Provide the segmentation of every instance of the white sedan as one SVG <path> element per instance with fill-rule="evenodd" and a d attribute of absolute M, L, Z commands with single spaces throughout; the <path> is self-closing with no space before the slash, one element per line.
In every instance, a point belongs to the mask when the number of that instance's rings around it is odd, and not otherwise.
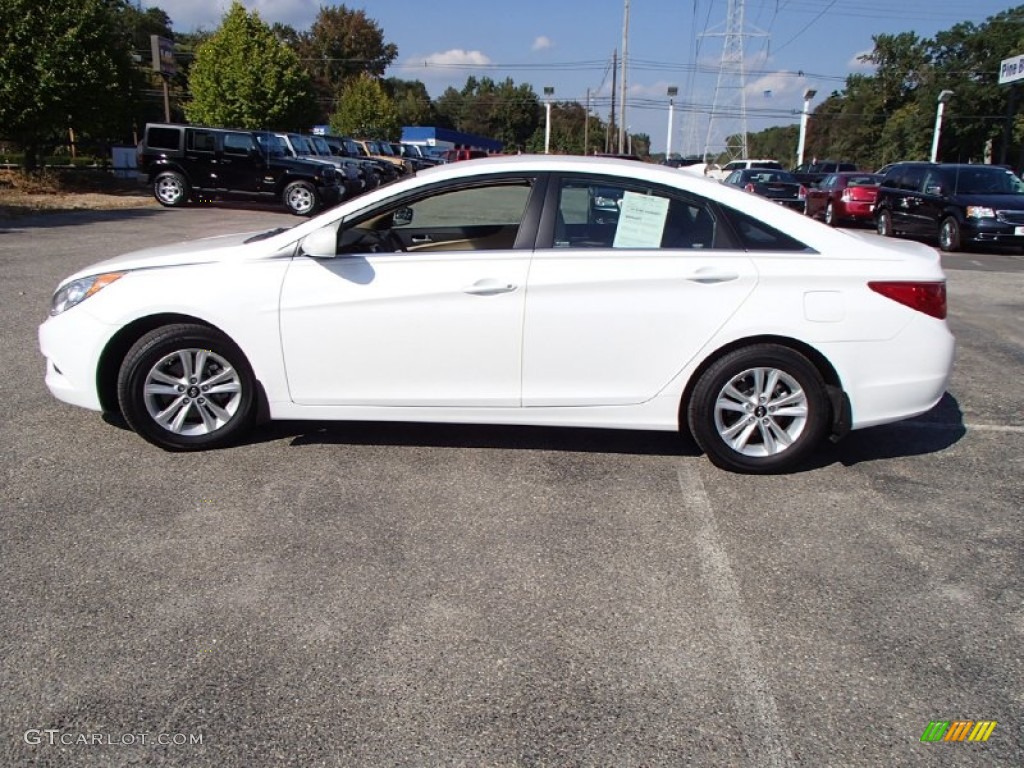
<path fill-rule="evenodd" d="M 218 237 L 130 253 L 84 269 L 60 283 L 39 334 L 49 390 L 61 401 L 100 411 L 118 411 L 144 439 L 169 450 L 194 450 L 228 445 L 259 419 L 419 421 L 670 430 L 688 429 L 713 463 L 731 470 L 764 474 L 792 469 L 825 438 L 925 413 L 942 397 L 951 371 L 955 343 L 947 327 L 945 282 L 936 251 L 919 244 L 835 230 L 761 198 L 661 166 L 611 159 L 522 156 L 446 164 L 364 195 L 289 229 Z"/>

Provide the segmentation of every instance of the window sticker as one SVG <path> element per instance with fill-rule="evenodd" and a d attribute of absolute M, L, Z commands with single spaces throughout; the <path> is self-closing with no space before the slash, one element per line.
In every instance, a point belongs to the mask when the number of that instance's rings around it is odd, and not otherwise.
<path fill-rule="evenodd" d="M 660 247 L 669 205 L 669 199 L 626 191 L 623 196 L 620 213 L 613 243 L 613 248 L 656 248 Z"/>

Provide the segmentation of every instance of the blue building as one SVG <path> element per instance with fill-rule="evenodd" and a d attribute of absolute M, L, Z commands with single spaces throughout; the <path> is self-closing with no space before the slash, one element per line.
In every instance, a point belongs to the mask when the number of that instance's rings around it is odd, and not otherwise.
<path fill-rule="evenodd" d="M 402 129 L 402 142 L 441 149 L 477 149 L 492 153 L 502 152 L 503 143 L 497 140 L 444 128 L 417 126 L 407 126 Z"/>

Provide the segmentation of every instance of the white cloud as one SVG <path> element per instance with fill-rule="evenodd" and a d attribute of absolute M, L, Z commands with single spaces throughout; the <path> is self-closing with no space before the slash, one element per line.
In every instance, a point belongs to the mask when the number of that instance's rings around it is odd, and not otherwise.
<path fill-rule="evenodd" d="M 808 84 L 807 79 L 798 73 L 781 71 L 767 74 L 752 80 L 748 80 L 746 86 L 746 93 L 749 107 L 752 99 L 768 99 L 777 103 L 768 105 L 784 108 L 795 94 L 801 101 L 802 95 Z"/>
<path fill-rule="evenodd" d="M 553 41 L 547 36 L 541 35 L 536 38 L 533 43 L 532 48 L 533 51 L 537 51 L 546 50 L 552 48 L 554 45 Z"/>
<path fill-rule="evenodd" d="M 143 0 L 143 5 L 149 7 L 156 6 L 165 11 L 171 19 L 175 32 L 192 31 L 199 28 L 211 31 L 219 27 L 224 14 L 230 9 L 231 0 Z M 279 22 L 290 25 L 300 30 L 308 28 L 316 17 L 320 4 L 317 0 L 241 0 L 244 7 L 250 12 L 257 11 L 264 22 L 268 24 Z"/>
<path fill-rule="evenodd" d="M 486 67 L 493 63 L 490 57 L 478 50 L 451 49 L 451 50 L 423 55 L 412 55 L 404 59 L 394 67 L 399 76 L 411 79 L 418 79 L 436 88 L 465 82 L 466 78 L 477 68 Z"/>
<path fill-rule="evenodd" d="M 861 60 L 861 57 L 869 55 L 875 50 L 873 48 L 860 51 L 854 54 L 852 58 L 846 63 L 850 70 L 863 72 L 874 71 L 875 65 L 870 62 Z"/>

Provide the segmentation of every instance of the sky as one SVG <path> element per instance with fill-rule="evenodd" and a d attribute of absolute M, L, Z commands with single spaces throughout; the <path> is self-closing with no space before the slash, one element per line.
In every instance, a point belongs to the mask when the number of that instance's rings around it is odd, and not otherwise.
<path fill-rule="evenodd" d="M 649 134 L 653 152 L 665 152 L 671 136 L 671 151 L 694 155 L 723 149 L 724 137 L 742 130 L 740 102 L 744 101 L 748 131 L 798 122 L 805 92 L 817 91 L 810 108 L 843 86 L 847 74 L 872 70 L 857 58 L 872 49 L 872 35 L 912 32 L 926 39 L 963 21 L 980 24 L 1013 4 L 990 0 L 731 0 L 738 20 L 729 39 L 726 21 L 730 0 L 628 0 L 626 125 L 631 132 Z M 613 50 L 622 56 L 627 0 L 433 0 L 379 0 L 345 3 L 349 9 L 361 9 L 382 28 L 386 41 L 397 45 L 399 54 L 386 75 L 423 81 L 434 98 L 450 86 L 461 88 L 470 75 L 531 84 L 538 95 L 551 86 L 554 100 L 588 102 L 592 112 L 608 122 L 611 103 Z M 231 0 L 142 0 L 143 7 L 160 6 L 171 18 L 174 31 L 215 30 Z M 302 32 L 310 27 L 321 5 L 341 5 L 327 0 L 243 0 L 243 5 L 268 23 L 282 22 Z M 615 87 L 616 110 L 621 115 L 621 79 Z M 669 87 L 678 88 L 670 109 Z"/>

